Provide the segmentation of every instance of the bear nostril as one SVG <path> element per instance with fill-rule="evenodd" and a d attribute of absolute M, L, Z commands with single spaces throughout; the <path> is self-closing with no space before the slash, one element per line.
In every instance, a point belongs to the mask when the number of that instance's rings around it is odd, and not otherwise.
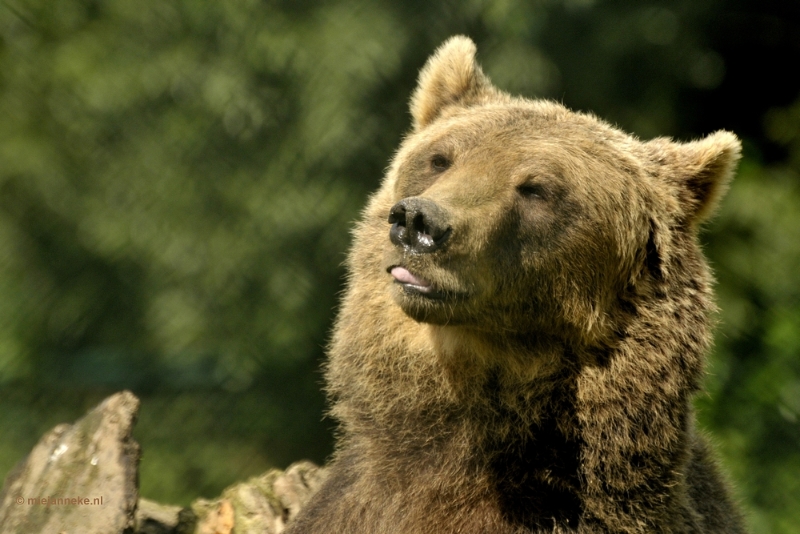
<path fill-rule="evenodd" d="M 408 233 L 404 225 L 401 225 L 399 221 L 393 223 L 390 229 L 390 241 L 394 244 L 400 246 L 409 244 L 408 239 Z"/>
<path fill-rule="evenodd" d="M 399 203 L 392 207 L 387 221 L 391 224 L 398 224 L 405 227 L 406 221 L 406 212 L 405 207 Z"/>
<path fill-rule="evenodd" d="M 402 203 L 398 203 L 391 208 L 388 221 L 392 225 L 390 231 L 390 241 L 394 244 L 400 246 L 406 246 L 410 244 L 408 234 L 406 227 L 406 211 L 405 207 Z"/>
<path fill-rule="evenodd" d="M 412 228 L 416 233 L 421 234 L 430 235 L 430 231 L 425 223 L 424 217 L 422 213 L 419 213 L 414 216 L 412 223 Z"/>

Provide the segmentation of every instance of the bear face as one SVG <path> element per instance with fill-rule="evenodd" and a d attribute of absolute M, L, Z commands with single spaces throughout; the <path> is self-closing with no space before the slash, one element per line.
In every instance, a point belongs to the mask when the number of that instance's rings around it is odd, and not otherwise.
<path fill-rule="evenodd" d="M 614 295 L 621 291 L 648 236 L 644 207 L 650 201 L 645 187 L 638 186 L 646 174 L 639 164 L 607 138 L 586 136 L 586 128 L 602 129 L 593 118 L 574 114 L 553 103 L 519 101 L 456 110 L 406 139 L 397 156 L 385 188 L 391 190 L 393 204 L 387 217 L 392 226 L 383 247 L 385 270 L 395 278 L 391 291 L 397 304 L 412 317 L 426 323 L 468 326 L 487 331 L 556 333 L 565 328 L 579 331 L 608 311 Z M 603 178 L 589 181 L 587 176 Z"/>
<path fill-rule="evenodd" d="M 619 295 L 649 273 L 642 270 L 647 264 L 665 269 L 673 232 L 695 235 L 698 224 L 712 212 L 738 161 L 740 146 L 734 135 L 721 131 L 695 143 L 679 144 L 661 138 L 645 144 L 589 115 L 573 112 L 556 103 L 513 98 L 492 87 L 474 60 L 475 47 L 467 38 L 450 39 L 426 65 L 411 104 L 415 130 L 403 141 L 373 206 L 393 226 L 381 245 L 384 269 L 391 276 L 393 300 L 410 316 L 418 321 L 441 325 L 461 325 L 489 332 L 567 336 L 581 343 L 594 344 L 619 330 Z M 687 276 L 706 277 L 702 269 Z M 654 229 L 665 229 L 662 235 L 654 236 Z M 695 263 L 703 263 L 698 249 Z"/>

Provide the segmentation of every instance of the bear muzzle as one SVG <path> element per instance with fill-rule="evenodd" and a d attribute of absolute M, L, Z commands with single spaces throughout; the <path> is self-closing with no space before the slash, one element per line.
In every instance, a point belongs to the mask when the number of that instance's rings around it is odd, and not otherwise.
<path fill-rule="evenodd" d="M 392 225 L 389 234 L 390 240 L 394 245 L 402 247 L 411 252 L 423 254 L 435 252 L 443 247 L 448 240 L 452 232 L 447 211 L 435 202 L 429 199 L 418 197 L 409 197 L 398 202 L 390 210 L 388 221 Z"/>

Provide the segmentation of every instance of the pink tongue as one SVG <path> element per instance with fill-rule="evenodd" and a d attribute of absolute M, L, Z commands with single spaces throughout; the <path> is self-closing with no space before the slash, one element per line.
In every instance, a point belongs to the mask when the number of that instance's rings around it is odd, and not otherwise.
<path fill-rule="evenodd" d="M 391 271 L 391 275 L 399 282 L 427 288 L 431 285 L 429 281 L 416 277 L 406 269 L 401 267 L 394 267 Z"/>

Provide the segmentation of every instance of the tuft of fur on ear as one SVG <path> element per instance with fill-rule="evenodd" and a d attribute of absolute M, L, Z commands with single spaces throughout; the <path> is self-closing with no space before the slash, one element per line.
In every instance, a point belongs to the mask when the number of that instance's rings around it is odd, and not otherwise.
<path fill-rule="evenodd" d="M 476 46 L 470 38 L 463 36 L 454 36 L 445 41 L 429 59 L 420 73 L 417 87 L 412 96 L 410 107 L 414 123 L 414 131 L 419 131 L 435 120 L 444 108 L 453 105 L 468 105 L 475 102 L 485 95 L 493 91 L 491 84 L 475 60 Z"/>
<path fill-rule="evenodd" d="M 687 143 L 675 143 L 662 139 L 655 140 L 650 143 L 651 147 L 656 149 L 656 159 L 663 165 L 667 167 L 666 178 L 677 187 L 679 201 L 687 222 L 693 226 L 701 223 L 713 215 L 733 176 L 741 155 L 741 141 L 731 132 L 720 130 L 700 140 Z"/>

